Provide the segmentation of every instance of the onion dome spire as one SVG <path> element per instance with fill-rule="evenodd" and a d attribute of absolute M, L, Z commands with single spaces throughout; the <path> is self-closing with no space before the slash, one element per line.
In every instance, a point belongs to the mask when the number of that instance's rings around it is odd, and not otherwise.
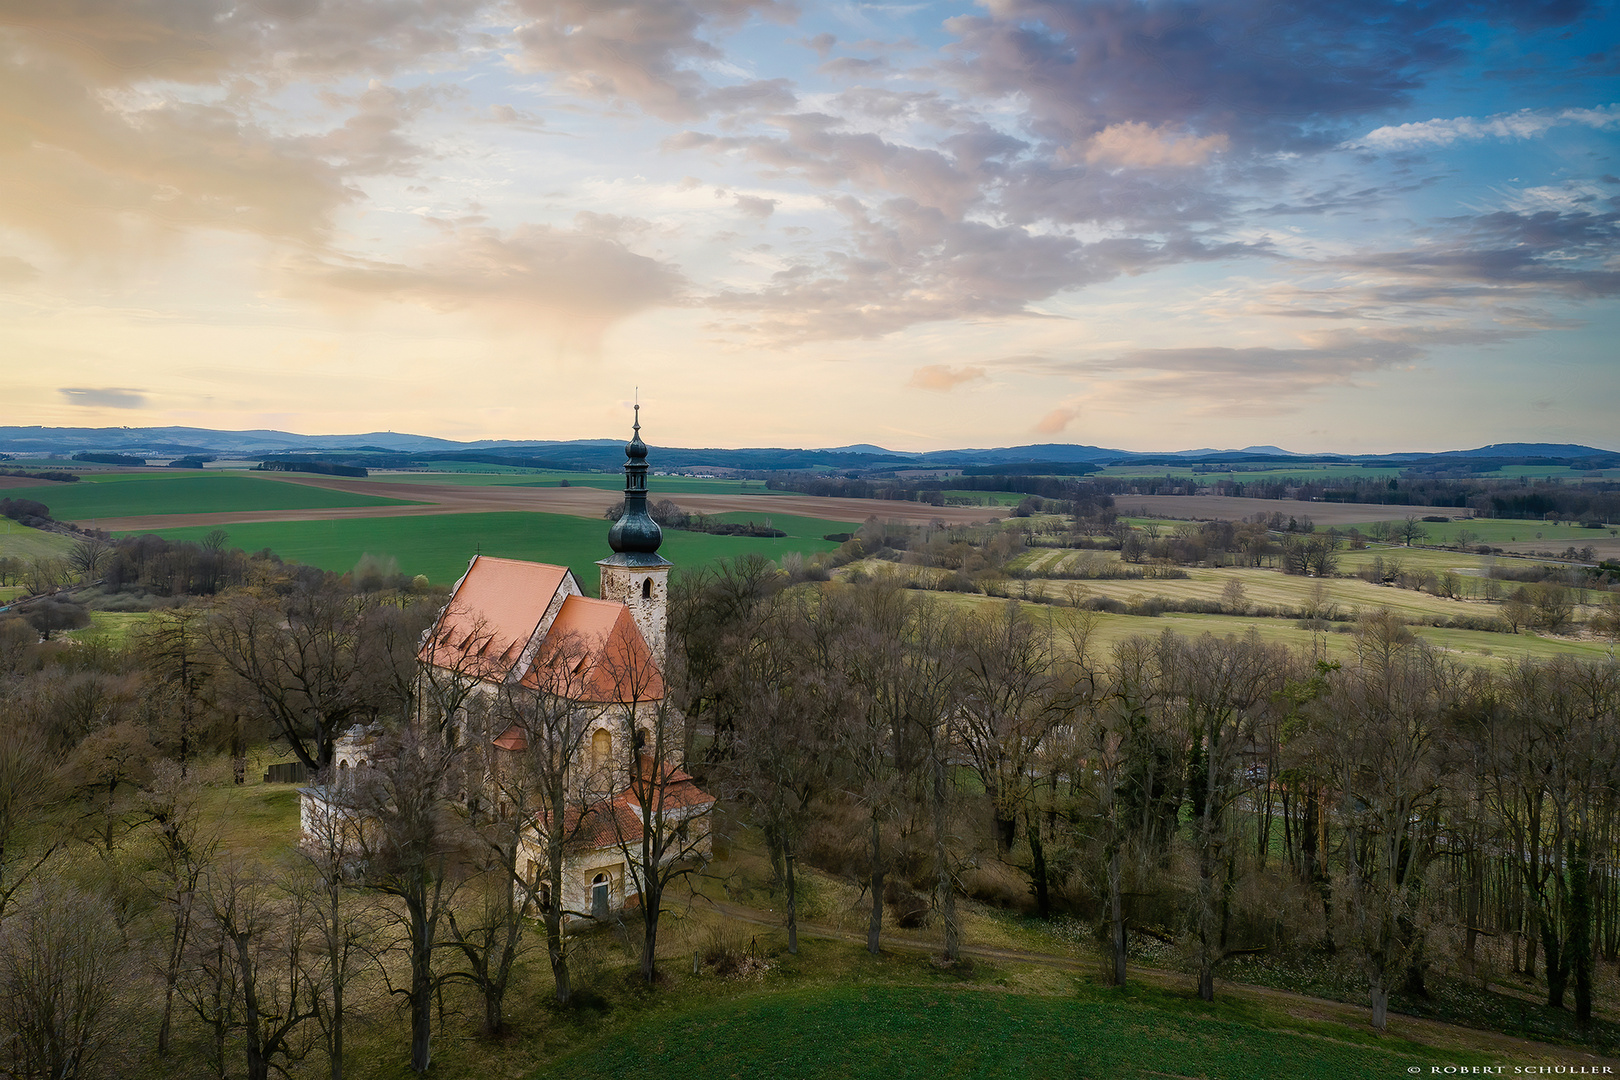
<path fill-rule="evenodd" d="M 647 447 L 640 437 L 639 408 L 638 402 L 635 406 L 635 420 L 632 439 L 626 446 L 624 512 L 609 530 L 609 545 L 615 553 L 655 555 L 661 543 L 663 532 L 647 511 Z"/>

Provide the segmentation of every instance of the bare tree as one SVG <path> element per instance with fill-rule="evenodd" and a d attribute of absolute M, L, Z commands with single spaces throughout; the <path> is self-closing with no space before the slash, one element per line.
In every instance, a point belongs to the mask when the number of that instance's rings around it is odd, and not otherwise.
<path fill-rule="evenodd" d="M 557 637 L 523 681 L 503 687 L 497 715 L 508 725 L 496 744 L 501 748 L 493 774 L 498 802 L 497 820 L 485 832 L 485 843 L 503 868 L 506 893 L 519 901 L 508 917 L 536 906 L 543 922 L 557 1003 L 566 1005 L 573 997 L 565 921 L 586 914 L 566 908 L 565 870 L 568 855 L 580 834 L 586 808 L 606 791 L 605 777 L 597 775 L 599 764 L 587 758 L 589 735 L 607 706 L 586 700 L 586 646 L 575 637 Z"/>
<path fill-rule="evenodd" d="M 1259 711 L 1276 703 L 1288 667 L 1285 651 L 1265 645 L 1253 631 L 1248 637 L 1219 640 L 1208 634 L 1188 643 L 1166 632 L 1158 645 L 1160 669 L 1169 677 L 1169 688 L 1184 717 L 1192 745 L 1187 778 L 1193 818 L 1191 839 L 1197 867 L 1190 931 L 1197 959 L 1200 998 L 1212 1001 L 1214 969 L 1232 953 L 1229 938 L 1231 894 L 1243 854 L 1230 832 L 1229 809 L 1243 791 L 1240 775 L 1246 752 L 1252 745 Z"/>
<path fill-rule="evenodd" d="M 165 1057 L 170 1053 L 173 1012 L 183 963 L 195 917 L 201 879 L 215 857 L 219 842 L 218 833 L 203 831 L 196 787 L 186 781 L 182 768 L 172 761 L 161 761 L 154 769 L 152 778 L 139 795 L 139 811 L 153 829 L 155 889 L 168 915 L 169 932 L 160 965 L 164 988 L 162 1012 L 157 1039 L 158 1056 Z"/>
<path fill-rule="evenodd" d="M 13 898 L 65 843 L 62 830 L 49 827 L 62 794 L 57 774 L 58 762 L 43 744 L 36 731 L 8 716 L 0 726 L 0 917 L 4 917 Z"/>
<path fill-rule="evenodd" d="M 1437 657 L 1417 642 L 1401 641 L 1391 650 L 1382 646 L 1363 651 L 1363 662 L 1333 681 L 1333 692 L 1319 702 L 1335 746 L 1334 779 L 1342 800 L 1338 817 L 1344 828 L 1344 874 L 1341 910 L 1368 979 L 1374 1029 L 1384 1031 L 1390 992 L 1401 982 L 1420 990 L 1425 872 L 1433 856 L 1433 836 L 1426 833 L 1434 819 L 1435 801 L 1440 790 L 1437 745 L 1447 679 Z"/>
<path fill-rule="evenodd" d="M 395 914 L 402 931 L 409 968 L 408 983 L 391 991 L 405 998 L 411 1026 L 410 1068 L 421 1074 L 431 1065 L 434 994 L 440 984 L 434 963 L 436 952 L 443 946 L 440 930 L 455 888 L 452 871 L 463 842 L 445 803 L 457 755 L 455 749 L 417 725 L 405 725 L 379 753 L 377 763 L 363 776 L 359 802 L 366 821 L 358 831 L 367 885 L 400 904 Z"/>
<path fill-rule="evenodd" d="M 234 676 L 243 707 L 255 709 L 286 738 L 293 752 L 312 772 L 320 773 L 331 764 L 333 743 L 352 723 L 405 713 L 409 702 L 401 697 L 410 680 L 400 678 L 400 670 L 414 670 L 415 636 L 392 635 L 393 650 L 378 656 L 372 617 L 379 602 L 375 597 L 353 595 L 327 581 L 305 582 L 281 598 L 244 592 L 226 598 L 213 608 L 203 626 L 203 636 L 222 669 Z"/>
<path fill-rule="evenodd" d="M 589 813 L 604 816 L 616 836 L 629 877 L 639 897 L 644 922 L 640 969 L 643 981 L 650 984 L 656 980 L 656 950 L 664 897 L 673 883 L 691 873 L 709 845 L 709 815 L 714 803 L 676 763 L 683 741 L 683 719 L 665 693 L 661 671 L 639 639 L 612 635 L 604 642 L 598 663 L 614 689 L 612 708 L 620 736 L 614 739 L 617 757 L 613 795 L 595 804 Z"/>
<path fill-rule="evenodd" d="M 310 946 L 304 959 L 314 1012 L 322 1033 L 332 1080 L 343 1080 L 346 1032 L 350 1008 L 349 991 L 375 955 L 380 928 L 376 906 L 359 891 L 359 857 L 365 846 L 362 833 L 367 823 L 363 816 L 349 811 L 351 791 L 328 791 L 328 799 L 344 801 L 329 804 L 330 812 L 308 815 L 298 861 L 288 876 L 288 891 L 299 896 L 308 920 Z"/>
<path fill-rule="evenodd" d="M 805 648 L 811 632 L 809 614 L 797 599 L 781 595 L 757 608 L 737 636 L 738 643 L 726 671 L 738 697 L 754 704 L 738 718 L 733 754 L 725 772 L 731 792 L 752 811 L 762 830 L 776 883 L 785 889 L 789 953 L 798 953 L 796 858 L 799 840 L 808 824 L 813 802 L 827 783 L 824 729 L 820 723 L 819 688 Z"/>
<path fill-rule="evenodd" d="M 316 990 L 301 959 L 308 946 L 309 911 L 303 896 L 277 889 L 240 864 L 218 864 L 207 873 L 204 898 L 205 924 L 198 933 L 204 949 L 229 971 L 220 973 L 235 1002 L 228 1014 L 240 1034 L 248 1080 L 267 1080 L 273 1070 L 286 1074 L 286 1064 L 302 1059 L 311 1045 L 306 1026 L 317 1017 Z"/>
<path fill-rule="evenodd" d="M 21 897 L 0 927 L 0 1071 L 9 1077 L 69 1080 L 115 1074 L 126 1032 L 122 995 L 129 982 L 130 964 L 114 913 L 105 902 L 57 882 L 41 882 Z"/>

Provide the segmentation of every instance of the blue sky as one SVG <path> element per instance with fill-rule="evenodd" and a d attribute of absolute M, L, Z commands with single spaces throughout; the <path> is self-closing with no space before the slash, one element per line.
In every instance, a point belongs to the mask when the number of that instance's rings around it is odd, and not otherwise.
<path fill-rule="evenodd" d="M 1573 441 L 1620 449 L 1620 86 L 1620 14 L 1612 2 L 1184 2 L 796 3 L 756 0 L 323 0 L 234 6 L 221 0 L 0 0 L 0 352 L 10 424 L 271 427 L 316 433 L 404 430 L 450 437 L 567 438 L 614 435 L 638 386 L 653 441 L 687 445 L 836 445 L 865 440 L 908 450 L 1066 440 L 1142 450 L 1272 443 L 1298 450 L 1450 449 L 1503 441 Z"/>

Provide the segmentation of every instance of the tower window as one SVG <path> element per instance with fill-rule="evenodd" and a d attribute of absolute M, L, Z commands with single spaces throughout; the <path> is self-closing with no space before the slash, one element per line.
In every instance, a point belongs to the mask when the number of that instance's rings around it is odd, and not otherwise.
<path fill-rule="evenodd" d="M 650 577 L 642 579 L 642 599 L 650 599 L 652 595 L 652 586 Z"/>

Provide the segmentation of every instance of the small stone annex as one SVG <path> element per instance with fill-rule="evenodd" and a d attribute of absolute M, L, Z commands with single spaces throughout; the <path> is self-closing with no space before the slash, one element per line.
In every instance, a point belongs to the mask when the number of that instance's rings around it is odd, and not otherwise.
<path fill-rule="evenodd" d="M 566 761 L 565 851 L 560 906 L 569 921 L 607 918 L 638 902 L 636 871 L 646 829 L 679 830 L 678 843 L 660 845 L 666 858 L 709 858 L 708 813 L 715 801 L 677 763 L 682 744 L 679 717 L 666 705 L 664 678 L 669 562 L 657 553 L 663 533 L 647 512 L 647 448 L 640 436 L 639 406 L 633 436 L 626 448 L 624 512 L 608 532 L 612 554 L 600 561 L 600 598 L 588 597 L 567 567 L 477 555 L 422 640 L 417 659 L 422 684 L 465 683 L 461 714 L 497 715 L 494 703 L 504 693 L 525 692 L 565 720 L 576 750 Z M 374 735 L 358 725 L 335 744 L 333 779 L 301 789 L 301 822 L 306 843 L 337 824 L 350 831 L 365 829 L 346 793 L 371 758 Z M 532 732 L 514 721 L 489 740 L 485 789 L 493 810 L 504 818 L 513 811 L 502 796 L 504 771 L 519 768 Z M 524 879 L 542 890 L 547 815 L 531 812 L 533 827 L 523 829 L 518 853 Z"/>

